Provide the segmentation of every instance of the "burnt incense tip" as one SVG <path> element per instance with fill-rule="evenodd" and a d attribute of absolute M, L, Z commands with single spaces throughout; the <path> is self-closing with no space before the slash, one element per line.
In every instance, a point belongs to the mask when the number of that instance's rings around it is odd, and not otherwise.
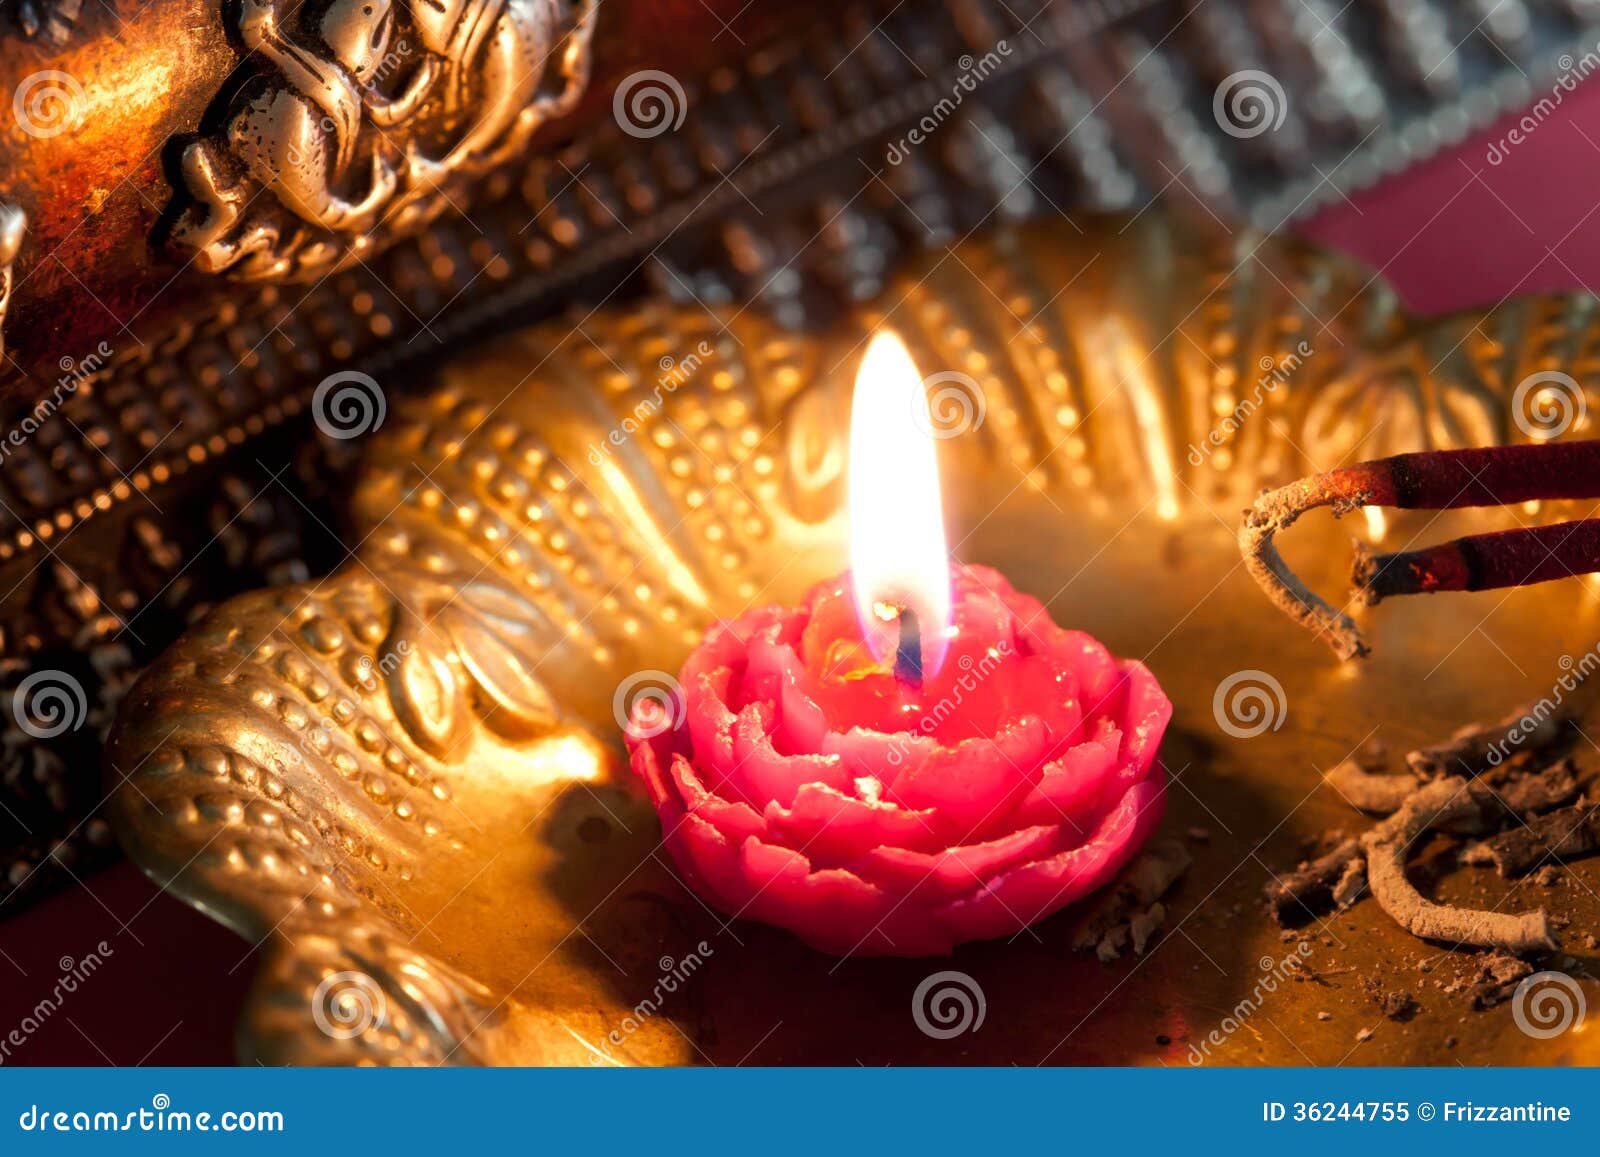
<path fill-rule="evenodd" d="M 1381 600 L 1381 596 L 1375 588 L 1375 581 L 1382 564 L 1383 556 L 1376 555 L 1361 539 L 1353 539 L 1353 555 L 1351 575 L 1354 596 L 1367 606 L 1374 606 Z"/>
<path fill-rule="evenodd" d="M 920 688 L 923 678 L 920 624 L 915 612 L 907 608 L 900 608 L 897 621 L 899 634 L 895 657 L 894 670 L 897 678 L 915 687 Z"/>

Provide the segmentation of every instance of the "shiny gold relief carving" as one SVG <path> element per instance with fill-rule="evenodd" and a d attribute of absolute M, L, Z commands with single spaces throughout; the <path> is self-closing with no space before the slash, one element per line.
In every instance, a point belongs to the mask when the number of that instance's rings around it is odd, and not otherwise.
<path fill-rule="evenodd" d="M 1126 520 L 1203 507 L 1206 529 L 1260 486 L 1359 451 L 1370 434 L 1359 409 L 1410 408 L 1409 438 L 1474 438 L 1506 429 L 1508 396 L 1520 369 L 1561 349 L 1592 358 L 1592 305 L 1547 298 L 1517 310 L 1413 326 L 1362 269 L 1286 240 L 1199 238 L 1150 215 L 1095 224 L 1082 236 L 1058 224 L 999 231 L 923 261 L 833 332 L 796 337 L 751 311 L 659 304 L 581 315 L 508 337 L 441 371 L 435 389 L 392 406 L 388 422 L 362 444 L 349 524 L 357 555 L 331 577 L 234 599 L 189 632 L 134 687 L 111 746 L 110 765 L 131 775 L 112 802 L 125 842 L 149 872 L 252 937 L 277 936 L 247 1022 L 262 1055 L 284 1060 L 589 1060 L 575 1017 L 595 1017 L 594 979 L 572 958 L 572 921 L 603 902 L 616 881 L 568 867 L 580 822 L 627 833 L 647 860 L 652 819 L 618 787 L 617 690 L 632 676 L 673 671 L 707 624 L 756 602 L 785 600 L 843 564 L 844 457 L 852 382 L 866 336 L 888 324 L 904 335 L 932 391 L 946 387 L 967 425 L 940 444 L 950 517 L 981 517 L 1019 494 Z M 312 1026 L 319 981 L 345 966 L 363 971 L 403 1021 L 341 1046 Z M 517 972 L 494 979 L 502 955 L 528 946 L 577 987 L 521 988 Z M 485 950 L 473 969 L 439 946 L 454 911 L 470 924 L 455 933 Z M 499 1010 L 481 1039 L 469 1026 Z"/>
<path fill-rule="evenodd" d="M 262 995 L 248 1009 L 246 1027 L 262 1064 L 450 1064 L 515 1063 L 498 1045 L 502 1018 L 499 1002 L 487 988 L 425 953 L 388 929 L 357 924 L 342 928 L 293 928 L 288 935 L 296 950 L 269 955 L 257 988 Z M 308 1010 L 315 1039 L 306 1035 Z"/>
<path fill-rule="evenodd" d="M 171 239 L 205 270 L 261 280 L 305 280 L 348 266 L 389 237 L 413 233 L 440 215 L 470 181 L 518 156 L 541 125 L 572 110 L 585 89 L 590 71 L 590 42 L 599 0 L 317 0 L 300 7 L 275 0 L 241 0 L 224 6 L 230 30 L 256 72 L 220 97 L 199 137 L 181 146 L 181 188 L 174 203 Z"/>

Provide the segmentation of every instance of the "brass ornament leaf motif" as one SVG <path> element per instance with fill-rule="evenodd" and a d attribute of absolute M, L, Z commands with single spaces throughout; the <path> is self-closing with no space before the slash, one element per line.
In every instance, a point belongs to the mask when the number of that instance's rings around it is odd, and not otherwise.
<path fill-rule="evenodd" d="M 538 659 L 530 623 L 538 618 L 535 608 L 492 577 L 474 576 L 454 585 L 435 578 L 414 582 L 412 605 L 397 605 L 393 626 L 379 661 L 389 672 L 389 693 L 398 720 L 418 746 L 442 760 L 458 756 L 470 722 L 474 717 L 492 730 L 508 736 L 527 736 L 555 726 L 557 708 L 534 671 Z"/>
<path fill-rule="evenodd" d="M 171 209 L 170 241 L 203 270 L 266 281 L 311 280 L 348 266 L 391 238 L 416 232 L 450 208 L 452 193 L 520 154 L 540 126 L 571 111 L 587 87 L 598 0 L 320 0 L 300 8 L 274 0 L 241 0 L 221 6 L 232 36 L 257 72 L 227 88 L 205 120 L 221 127 L 179 144 L 180 186 Z"/>
<path fill-rule="evenodd" d="M 1592 377 L 1594 303 L 1587 297 L 1537 297 L 1482 314 L 1417 324 L 1361 267 L 1285 238 L 1198 235 L 1152 213 L 1142 217 L 1000 229 L 925 258 L 835 332 L 799 336 L 747 309 L 716 312 L 652 302 L 517 333 L 440 370 L 435 387 L 399 406 L 366 442 L 350 509 L 358 554 L 329 578 L 248 594 L 216 609 L 148 670 L 129 694 L 110 746 L 111 814 L 131 855 L 161 884 L 267 948 L 241 1045 L 248 1057 L 298 1063 L 619 1063 L 696 1060 L 685 1035 L 657 1018 L 613 1040 L 637 998 L 612 990 L 611 965 L 593 959 L 585 938 L 608 935 L 604 955 L 634 952 L 646 972 L 699 909 L 658 863 L 654 813 L 624 785 L 614 692 L 637 672 L 673 672 L 712 620 L 790 597 L 844 565 L 843 473 L 851 383 L 867 336 L 892 324 L 927 374 L 959 374 L 983 416 L 940 446 L 948 515 L 957 522 L 1028 502 L 1026 518 L 1063 505 L 1122 524 L 1142 513 L 1226 538 L 1245 496 L 1363 452 L 1513 435 L 1508 406 L 1520 374 L 1562 359 Z M 384 1007 L 365 1032 L 331 1036 L 315 1017 L 331 976 L 361 975 L 335 1012 Z"/>

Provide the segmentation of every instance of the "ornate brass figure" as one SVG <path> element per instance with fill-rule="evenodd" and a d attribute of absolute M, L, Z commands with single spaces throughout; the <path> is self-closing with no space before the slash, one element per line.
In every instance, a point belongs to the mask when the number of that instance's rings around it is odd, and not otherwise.
<path fill-rule="evenodd" d="M 785 1061 L 950 1061 L 956 1054 L 916 1029 L 905 1005 L 927 962 L 830 962 L 775 929 L 725 924 L 677 886 L 658 855 L 655 816 L 621 781 L 615 695 L 630 675 L 671 673 L 711 619 L 796 593 L 843 564 L 842 486 L 849 391 L 864 336 L 892 323 L 929 374 L 951 371 L 970 427 L 941 443 L 953 548 L 995 566 L 1124 653 L 1146 656 L 1179 707 L 1164 756 L 1175 777 L 1170 825 L 1205 824 L 1215 833 L 1170 907 L 1213 966 L 1175 946 L 1114 971 L 1067 951 L 1070 916 L 958 957 L 990 993 L 985 1033 L 959 1042 L 961 1061 L 1170 1061 L 1156 1035 L 1202 1035 L 1247 987 L 1258 957 L 1283 953 L 1275 928 L 1254 909 L 1267 862 L 1294 860 L 1298 838 L 1350 817 L 1315 790 L 1318 773 L 1382 721 L 1395 746 L 1445 733 L 1469 710 L 1504 710 L 1516 692 L 1481 676 L 1495 655 L 1471 630 L 1480 621 L 1529 672 L 1551 663 L 1571 625 L 1596 619 L 1580 588 L 1491 607 L 1439 601 L 1386 626 L 1392 644 L 1354 675 L 1267 607 L 1239 568 L 1232 530 L 1243 495 L 1261 485 L 1400 441 L 1419 446 L 1509 437 L 1511 387 L 1524 373 L 1595 339 L 1593 299 L 1525 298 L 1481 315 L 1418 326 L 1364 270 L 1285 240 L 1193 237 L 1148 213 L 1136 221 L 1002 230 L 922 263 L 826 337 L 796 338 L 747 311 L 649 305 L 522 333 L 442 372 L 437 389 L 392 411 L 368 445 L 350 513 L 356 555 L 331 577 L 235 598 L 184 637 L 130 691 L 110 748 L 114 820 L 136 860 L 168 888 L 266 947 L 240 1046 L 249 1061 L 423 1063 Z M 1212 692 L 1228 672 L 1264 665 L 1283 683 L 1294 725 L 1245 742 L 1218 734 Z M 1328 930 L 1330 970 L 1415 950 L 1389 920 L 1359 908 Z M 1468 1045 L 1496 1037 L 1499 1057 L 1558 1059 L 1551 1044 L 1511 1035 L 1505 1007 L 1458 1026 L 1455 1010 L 1431 1006 Z M 1443 1033 L 1379 1034 L 1363 1061 L 1445 1061 Z M 1286 1041 L 1238 1035 L 1222 1059 L 1305 1062 Z M 1312 1023 L 1324 991 L 1305 984 L 1280 993 L 1286 1021 Z M 695 958 L 697 974 L 669 1000 L 641 1006 L 655 979 Z M 1568 898 L 1590 927 L 1600 913 L 1576 887 Z"/>
<path fill-rule="evenodd" d="M 273 0 L 243 0 L 229 11 L 234 33 L 249 56 L 266 62 L 266 73 L 228 92 L 221 130 L 186 146 L 181 163 L 184 192 L 196 202 L 182 209 L 172 235 L 179 246 L 193 251 L 201 268 L 258 280 L 304 280 L 350 265 L 381 243 L 381 235 L 404 235 L 422 228 L 452 204 L 451 194 L 519 154 L 538 127 L 571 111 L 587 85 L 597 0 L 450 0 L 446 3 L 338 0 L 304 13 Z"/>

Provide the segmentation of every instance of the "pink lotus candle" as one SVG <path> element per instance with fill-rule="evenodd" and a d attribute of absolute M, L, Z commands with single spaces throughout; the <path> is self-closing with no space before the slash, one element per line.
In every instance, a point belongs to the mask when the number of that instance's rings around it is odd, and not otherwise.
<path fill-rule="evenodd" d="M 1141 662 L 1117 659 L 1088 634 L 1057 627 L 1041 604 L 989 568 L 951 563 L 946 555 L 934 448 L 921 378 L 899 338 L 882 333 L 870 345 L 859 372 L 852 414 L 850 492 L 852 571 L 814 587 L 797 607 L 764 607 L 714 628 L 681 669 L 679 705 L 641 699 L 627 730 L 632 763 L 661 817 L 664 841 L 681 876 L 706 901 L 725 913 L 789 928 L 818 949 L 835 954 L 916 956 L 947 953 L 960 942 L 1012 934 L 1105 884 L 1140 847 L 1160 818 L 1165 786 L 1155 758 L 1172 706 Z"/>

